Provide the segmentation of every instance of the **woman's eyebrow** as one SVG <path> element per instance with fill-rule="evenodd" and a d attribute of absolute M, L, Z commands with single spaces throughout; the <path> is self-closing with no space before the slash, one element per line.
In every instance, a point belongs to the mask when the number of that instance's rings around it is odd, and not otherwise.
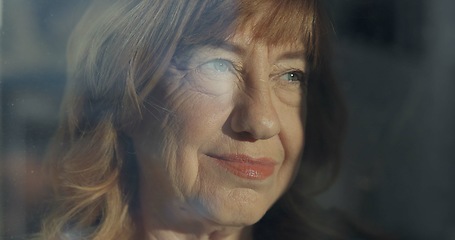
<path fill-rule="evenodd" d="M 306 51 L 304 50 L 300 50 L 296 51 L 292 51 L 286 52 L 282 54 L 278 57 L 278 61 L 279 60 L 296 59 L 306 61 Z"/>
<path fill-rule="evenodd" d="M 220 49 L 235 53 L 236 54 L 242 56 L 246 55 L 247 51 L 245 48 L 234 43 L 223 41 L 215 41 L 217 42 L 210 43 L 209 42 L 208 47 L 216 49 Z M 292 59 L 301 60 L 305 62 L 306 62 L 306 51 L 303 49 L 299 49 L 295 51 L 288 51 L 283 53 L 278 56 L 278 61 L 283 60 L 287 60 Z"/>
<path fill-rule="evenodd" d="M 209 44 L 208 46 L 217 49 L 222 49 L 227 51 L 232 52 L 238 55 L 245 55 L 246 51 L 246 49 L 240 46 L 233 43 L 228 42 L 224 41 L 217 41 L 217 42 Z"/>

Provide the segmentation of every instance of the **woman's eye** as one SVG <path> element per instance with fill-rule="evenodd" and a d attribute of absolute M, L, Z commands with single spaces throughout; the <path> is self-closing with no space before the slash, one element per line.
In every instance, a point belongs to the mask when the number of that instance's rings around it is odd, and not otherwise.
<path fill-rule="evenodd" d="M 232 92 L 234 88 L 236 82 L 238 82 L 239 76 L 238 72 L 231 61 L 223 59 L 215 59 L 206 62 L 200 65 L 191 71 L 189 76 L 192 84 L 197 90 L 208 94 L 219 95 Z"/>
<path fill-rule="evenodd" d="M 233 67 L 233 63 L 228 60 L 220 59 L 216 59 L 207 62 L 198 67 L 198 71 L 201 75 L 203 77 L 214 80 L 235 80 L 237 77 L 237 72 L 234 66 Z"/>
<path fill-rule="evenodd" d="M 286 73 L 281 76 L 281 79 L 290 82 L 300 82 L 304 83 L 305 81 L 305 74 L 301 71 L 291 71 Z"/>
<path fill-rule="evenodd" d="M 214 60 L 207 63 L 209 66 L 207 67 L 213 67 L 213 69 L 219 72 L 225 72 L 229 71 L 232 65 L 232 64 L 225 60 Z"/>
<path fill-rule="evenodd" d="M 201 64 L 201 69 L 207 71 L 213 71 L 219 73 L 225 73 L 233 70 L 233 66 L 231 62 L 227 60 L 221 59 L 215 59 L 217 60 L 212 60 L 202 65 Z"/>

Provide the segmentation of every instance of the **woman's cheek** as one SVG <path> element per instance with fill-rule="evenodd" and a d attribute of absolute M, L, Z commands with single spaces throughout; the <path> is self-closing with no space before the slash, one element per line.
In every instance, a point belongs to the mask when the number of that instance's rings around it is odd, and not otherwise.
<path fill-rule="evenodd" d="M 187 136 L 194 144 L 198 144 L 198 138 L 204 138 L 200 140 L 206 141 L 208 136 L 214 136 L 222 134 L 221 129 L 227 120 L 232 107 L 232 98 L 225 96 L 214 97 L 201 94 L 196 94 L 196 95 L 183 101 L 181 105 L 176 109 L 175 116 L 180 124 L 181 136 Z"/>

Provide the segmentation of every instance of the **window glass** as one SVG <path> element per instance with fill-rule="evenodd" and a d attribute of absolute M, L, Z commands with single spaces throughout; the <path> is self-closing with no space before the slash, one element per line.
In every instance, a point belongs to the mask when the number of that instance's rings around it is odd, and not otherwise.
<path fill-rule="evenodd" d="M 325 4 L 331 14 L 336 35 L 334 42 L 333 66 L 336 79 L 340 84 L 349 110 L 348 131 L 343 150 L 343 161 L 338 179 L 332 187 L 317 198 L 324 207 L 340 209 L 355 222 L 368 222 L 375 228 L 404 239 L 455 239 L 455 179 L 454 175 L 455 119 L 455 80 L 455 1 L 447 0 L 325 0 Z M 39 231 L 42 218 L 48 209 L 51 190 L 43 171 L 46 148 L 57 127 L 61 102 L 66 81 L 66 51 L 69 35 L 91 1 L 87 0 L 0 0 L 0 235 L 0 239 L 25 236 Z M 218 77 L 226 63 L 217 59 L 203 66 L 206 75 Z M 287 98 L 294 97 L 286 93 Z"/>

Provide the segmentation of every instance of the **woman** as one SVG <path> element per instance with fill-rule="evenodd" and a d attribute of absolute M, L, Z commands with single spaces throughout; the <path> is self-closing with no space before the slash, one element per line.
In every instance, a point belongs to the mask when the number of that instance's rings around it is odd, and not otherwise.
<path fill-rule="evenodd" d="M 326 188 L 332 181 L 339 165 L 339 147 L 343 131 L 344 109 L 327 65 L 327 38 L 330 33 L 330 27 L 318 1 L 310 0 L 107 0 L 94 2 L 72 35 L 69 47 L 69 81 L 62 109 L 62 118 L 50 155 L 50 167 L 56 194 L 56 207 L 44 223 L 42 234 L 43 239 L 306 239 L 340 238 L 342 234 L 326 222 L 325 214 L 312 203 L 312 196 Z"/>

